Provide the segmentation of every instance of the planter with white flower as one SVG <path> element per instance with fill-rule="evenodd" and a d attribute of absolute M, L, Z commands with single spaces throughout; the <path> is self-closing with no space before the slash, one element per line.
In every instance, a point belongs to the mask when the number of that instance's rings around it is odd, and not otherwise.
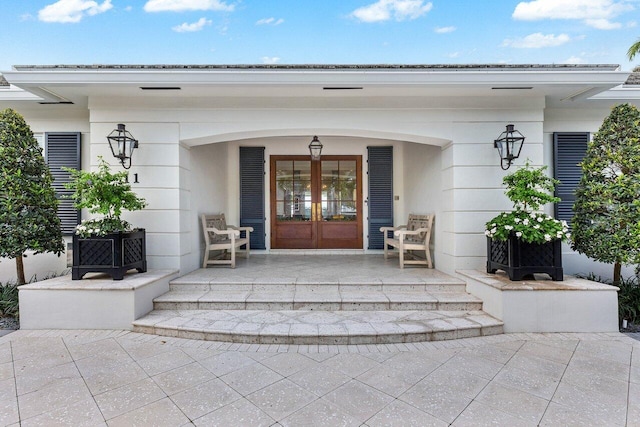
<path fill-rule="evenodd" d="M 505 271 L 511 280 L 518 281 L 537 273 L 546 273 L 555 281 L 563 281 L 563 273 L 561 253 L 561 242 L 570 238 L 567 222 L 557 220 L 539 210 L 547 203 L 557 203 L 560 199 L 552 195 L 558 181 L 545 175 L 546 167 L 532 168 L 527 161 L 524 167 L 513 173 L 504 177 L 503 181 L 508 187 L 506 194 L 514 205 L 513 211 L 502 213 L 486 223 L 487 249 L 487 273 L 494 273 L 499 269 Z"/>
<path fill-rule="evenodd" d="M 90 213 L 101 215 L 101 217 L 82 221 L 77 227 L 73 239 L 73 253 L 72 280 L 80 280 L 87 272 L 100 272 L 108 274 L 115 280 L 122 280 L 127 271 L 135 269 L 139 272 L 147 272 L 146 255 L 146 236 L 145 229 L 133 229 L 131 225 L 120 217 L 123 210 L 133 211 L 143 209 L 146 205 L 144 199 L 137 197 L 127 179 L 127 172 L 111 173 L 107 163 L 99 156 L 98 171 L 90 172 L 67 169 L 72 175 L 72 180 L 66 187 L 74 191 L 71 197 L 78 209 L 87 208 Z"/>

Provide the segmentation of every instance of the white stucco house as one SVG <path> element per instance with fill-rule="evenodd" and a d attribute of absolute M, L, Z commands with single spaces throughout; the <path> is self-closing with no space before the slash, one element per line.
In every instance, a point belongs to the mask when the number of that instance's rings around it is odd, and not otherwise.
<path fill-rule="evenodd" d="M 121 167 L 111 154 L 106 137 L 120 122 L 140 143 L 134 152 L 130 174 L 138 178 L 132 187 L 148 201 L 148 209 L 126 215 L 127 220 L 147 230 L 147 256 L 149 268 L 173 268 L 185 275 L 201 266 L 202 243 L 199 215 L 224 211 L 230 223 L 254 226 L 254 250 L 352 250 L 366 252 L 381 249 L 380 225 L 403 223 L 409 213 L 435 213 L 432 249 L 436 269 L 447 273 L 484 267 L 486 260 L 485 221 L 511 207 L 501 183 L 505 174 L 493 142 L 510 123 L 527 138 L 514 168 L 529 159 L 534 165 L 549 165 L 549 171 L 563 180 L 561 166 L 575 167 L 572 147 L 584 146 L 614 105 L 627 102 L 640 106 L 640 84 L 616 65 L 209 65 L 102 65 L 17 66 L 1 72 L 0 109 L 11 107 L 23 115 L 44 147 L 51 162 L 63 151 L 63 159 L 80 159 L 74 167 L 91 168 L 101 155 L 117 169 Z M 609 274 L 610 266 L 599 266 L 565 247 L 564 272 Z M 321 166 L 311 166 L 308 145 L 316 135 L 323 145 Z M 67 260 L 39 254 L 43 269 L 62 270 Z M 287 191 L 278 188 L 279 170 L 301 175 Z M 4 276 L 13 273 L 13 263 L 2 261 L 0 271 Z M 315 207 L 322 210 L 322 220 L 306 221 Z M 332 179 L 343 180 L 341 189 L 326 190 Z M 557 215 L 565 215 L 570 202 Z M 27 262 L 27 275 L 33 266 Z"/>

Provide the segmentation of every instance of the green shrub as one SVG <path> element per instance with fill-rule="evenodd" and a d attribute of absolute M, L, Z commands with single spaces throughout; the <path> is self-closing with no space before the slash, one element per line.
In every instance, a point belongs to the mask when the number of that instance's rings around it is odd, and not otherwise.
<path fill-rule="evenodd" d="M 7 283 L 5 284 L 0 284 L 0 317 L 19 317 L 18 285 L 15 283 Z"/>
<path fill-rule="evenodd" d="M 636 325 L 640 324 L 640 285 L 637 279 L 622 279 L 618 285 L 620 289 L 618 294 L 619 312 L 619 319 L 626 319 Z"/>

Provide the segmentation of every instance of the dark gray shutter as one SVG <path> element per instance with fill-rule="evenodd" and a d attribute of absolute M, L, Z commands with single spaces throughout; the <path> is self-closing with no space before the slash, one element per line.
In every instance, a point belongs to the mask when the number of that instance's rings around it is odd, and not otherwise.
<path fill-rule="evenodd" d="M 264 147 L 240 147 L 240 226 L 250 226 L 254 228 L 254 232 L 251 235 L 250 245 L 251 249 L 266 249 L 265 240 L 266 236 L 265 225 L 265 214 L 264 199 L 265 195 L 264 160 Z"/>
<path fill-rule="evenodd" d="M 69 235 L 73 234 L 76 226 L 80 221 L 80 211 L 73 206 L 73 201 L 62 196 L 72 195 L 73 191 L 65 189 L 64 184 L 70 182 L 70 173 L 63 170 L 62 167 L 67 167 L 77 169 L 81 169 L 80 160 L 81 134 L 78 132 L 58 132 L 54 133 L 45 133 L 45 146 L 46 160 L 54 180 L 53 185 L 59 202 L 58 211 L 58 215 L 61 221 L 62 234 Z"/>
<path fill-rule="evenodd" d="M 393 147 L 389 146 L 383 147 L 367 147 L 368 151 L 368 173 L 369 191 L 368 206 L 369 212 L 368 221 L 369 249 L 383 249 L 384 242 L 383 235 L 379 230 L 381 226 L 393 226 Z"/>
<path fill-rule="evenodd" d="M 556 196 L 561 198 L 561 201 L 555 205 L 555 218 L 569 222 L 573 216 L 573 206 L 575 199 L 575 192 L 582 175 L 582 171 L 579 165 L 585 155 L 590 136 L 588 132 L 578 132 L 566 133 L 554 133 L 553 137 L 554 145 L 554 177 L 561 182 L 556 188 Z"/>

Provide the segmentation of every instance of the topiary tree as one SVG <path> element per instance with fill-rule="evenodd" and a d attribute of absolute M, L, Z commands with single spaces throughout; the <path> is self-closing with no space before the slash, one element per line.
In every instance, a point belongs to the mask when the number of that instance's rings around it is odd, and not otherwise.
<path fill-rule="evenodd" d="M 640 261 L 640 112 L 635 106 L 628 104 L 615 106 L 588 146 L 584 159 L 581 163 L 582 177 L 577 188 L 574 206 L 575 215 L 572 220 L 573 232 L 573 249 L 598 261 L 614 264 L 613 284 L 621 282 L 621 265 L 638 264 Z"/>
<path fill-rule="evenodd" d="M 25 277 L 23 259 L 27 250 L 31 250 L 36 253 L 51 252 L 59 255 L 65 250 L 57 210 L 58 203 L 52 183 L 53 179 L 45 162 L 40 148 L 24 118 L 12 109 L 0 110 L 0 236 L 0 257 L 16 258 L 17 284 L 25 284 Z"/>

